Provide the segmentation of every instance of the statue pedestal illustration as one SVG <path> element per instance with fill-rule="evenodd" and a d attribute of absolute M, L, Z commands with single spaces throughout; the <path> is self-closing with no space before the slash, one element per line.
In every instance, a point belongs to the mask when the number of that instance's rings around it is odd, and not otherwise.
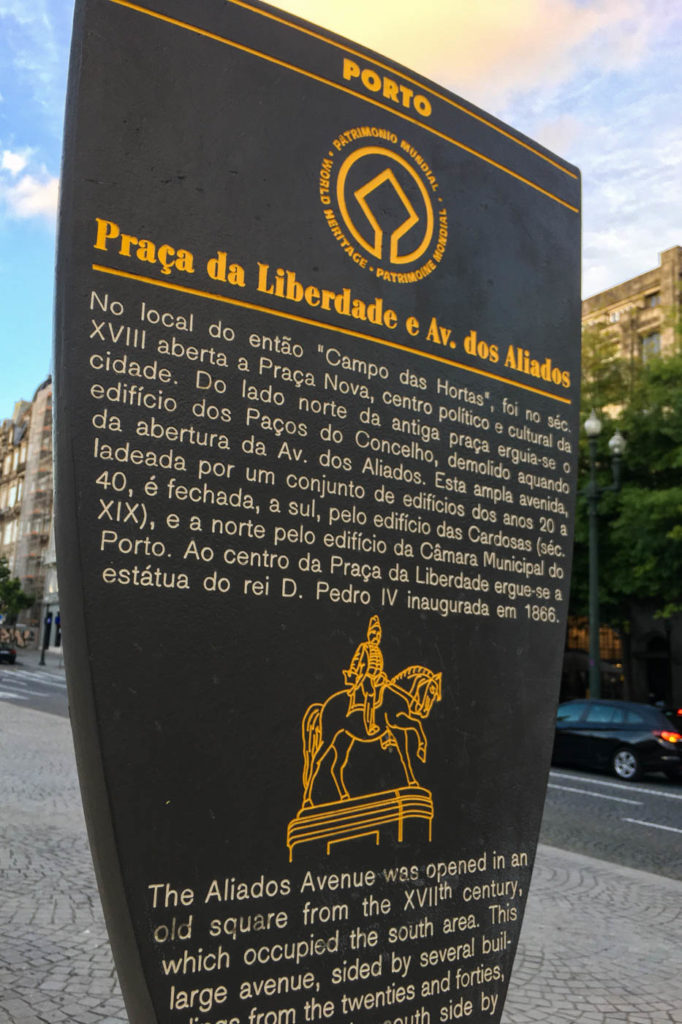
<path fill-rule="evenodd" d="M 325 803 L 301 809 L 288 825 L 287 840 L 290 860 L 292 860 L 295 846 L 302 843 L 325 842 L 328 853 L 334 843 L 344 842 L 367 836 L 375 836 L 377 845 L 388 827 L 397 826 L 397 840 L 403 842 L 406 821 L 423 820 L 428 822 L 429 840 L 433 816 L 433 800 L 430 790 L 420 787 L 406 786 L 344 800 Z"/>

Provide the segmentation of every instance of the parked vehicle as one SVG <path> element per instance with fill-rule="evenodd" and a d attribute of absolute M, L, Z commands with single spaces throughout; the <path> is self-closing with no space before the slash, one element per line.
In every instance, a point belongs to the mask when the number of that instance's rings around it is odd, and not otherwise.
<path fill-rule="evenodd" d="M 621 780 L 636 781 L 646 772 L 662 771 L 670 778 L 682 778 L 682 715 L 645 704 L 614 700 L 585 700 L 570 701 L 559 705 L 552 764 L 570 764 L 586 768 L 611 770 Z"/>
<path fill-rule="evenodd" d="M 6 662 L 4 663 L 14 664 L 16 657 L 16 649 L 11 645 L 7 643 L 0 643 L 0 662 Z"/>

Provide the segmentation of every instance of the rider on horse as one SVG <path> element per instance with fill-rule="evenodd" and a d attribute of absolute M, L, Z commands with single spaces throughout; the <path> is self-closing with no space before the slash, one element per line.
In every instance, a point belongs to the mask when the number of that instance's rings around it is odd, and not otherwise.
<path fill-rule="evenodd" d="M 382 633 L 379 617 L 375 615 L 370 618 L 367 633 L 367 640 L 359 645 L 351 661 L 350 668 L 344 671 L 344 682 L 350 692 L 347 716 L 362 708 L 364 728 L 370 737 L 380 732 L 375 719 L 375 710 L 378 703 L 384 686 L 389 681 L 384 671 L 383 656 L 380 647 Z"/>

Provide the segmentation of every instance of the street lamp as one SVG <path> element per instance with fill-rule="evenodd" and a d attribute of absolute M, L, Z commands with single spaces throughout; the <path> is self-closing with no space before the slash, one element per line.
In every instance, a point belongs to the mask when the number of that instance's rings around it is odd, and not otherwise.
<path fill-rule="evenodd" d="M 39 663 L 41 666 L 45 665 L 45 652 L 49 645 L 49 641 L 52 623 L 52 614 L 48 611 L 44 619 L 44 630 L 41 648 L 41 654 Z"/>
<path fill-rule="evenodd" d="M 613 484 L 608 486 L 599 486 L 596 478 L 596 443 L 602 429 L 602 424 L 593 409 L 584 426 L 588 438 L 589 448 L 590 475 L 589 483 L 582 493 L 587 497 L 589 525 L 589 696 L 597 700 L 601 695 L 599 599 L 598 536 L 598 502 L 602 494 L 607 491 L 619 491 L 621 484 L 621 464 L 626 442 L 618 429 L 608 443 L 612 458 L 612 472 Z"/>

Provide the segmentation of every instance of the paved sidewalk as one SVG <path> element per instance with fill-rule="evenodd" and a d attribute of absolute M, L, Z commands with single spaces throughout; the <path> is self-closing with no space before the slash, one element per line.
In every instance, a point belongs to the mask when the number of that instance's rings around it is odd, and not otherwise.
<path fill-rule="evenodd" d="M 85 836 L 68 720 L 0 702 L 0 1024 L 127 1024 L 109 950 Z M 682 883 L 541 845 L 538 856 L 514 971 L 502 1024 L 682 1024 Z"/>

